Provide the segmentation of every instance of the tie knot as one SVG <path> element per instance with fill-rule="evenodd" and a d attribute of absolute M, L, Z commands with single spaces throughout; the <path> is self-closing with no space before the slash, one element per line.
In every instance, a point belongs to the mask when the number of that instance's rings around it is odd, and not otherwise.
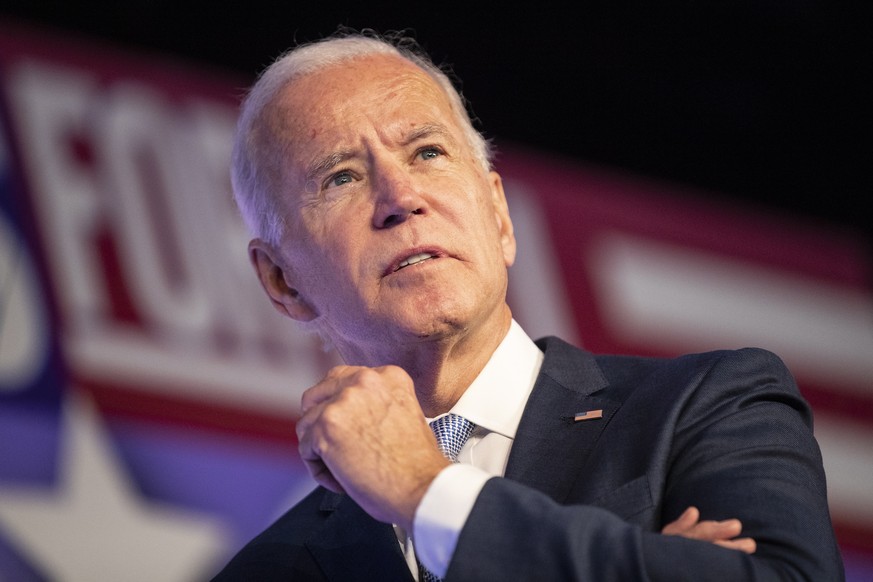
<path fill-rule="evenodd" d="M 474 424 L 462 416 L 452 413 L 450 413 L 431 421 L 430 426 L 436 437 L 441 452 L 450 460 L 455 462 L 461 449 L 474 428 Z"/>

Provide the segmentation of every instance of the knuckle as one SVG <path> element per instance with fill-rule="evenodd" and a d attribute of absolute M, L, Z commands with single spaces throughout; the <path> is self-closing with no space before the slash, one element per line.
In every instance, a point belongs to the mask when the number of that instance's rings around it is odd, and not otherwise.
<path fill-rule="evenodd" d="M 354 367 L 342 364 L 333 367 L 329 370 L 325 376 L 325 380 L 333 381 L 337 381 L 349 375 L 353 371 Z"/>
<path fill-rule="evenodd" d="M 340 376 L 346 373 L 352 367 L 344 364 L 340 364 L 331 368 L 328 372 L 328 376 Z"/>
<path fill-rule="evenodd" d="M 389 365 L 379 368 L 382 375 L 394 384 L 408 389 L 412 387 L 412 382 L 411 378 L 403 368 L 395 365 Z"/>
<path fill-rule="evenodd" d="M 319 422 L 320 432 L 322 439 L 329 437 L 332 432 L 338 428 L 344 426 L 346 417 L 342 405 L 344 401 L 348 401 L 347 390 L 343 394 L 338 397 L 338 401 L 333 405 L 325 407 L 320 416 Z"/>
<path fill-rule="evenodd" d="M 364 384 L 368 384 L 373 383 L 378 381 L 381 375 L 376 369 L 367 367 L 359 369 L 356 373 L 356 378 L 359 383 Z"/>
<path fill-rule="evenodd" d="M 314 389 L 310 388 L 303 392 L 301 399 L 301 409 L 305 412 L 310 408 L 316 403 L 316 399 L 312 391 Z"/>

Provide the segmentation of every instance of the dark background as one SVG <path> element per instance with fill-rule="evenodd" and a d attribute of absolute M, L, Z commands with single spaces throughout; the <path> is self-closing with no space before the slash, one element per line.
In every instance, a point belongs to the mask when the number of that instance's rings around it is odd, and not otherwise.
<path fill-rule="evenodd" d="M 495 9 L 468 6 L 459 10 L 438 2 L 408 2 L 398 5 L 358 3 L 354 9 L 289 2 L 189 3 L 180 1 L 54 2 L 0 0 L 0 19 L 55 28 L 69 34 L 110 41 L 130 49 L 167 56 L 252 77 L 288 46 L 333 32 L 339 24 L 384 30 L 409 28 L 434 57 L 453 66 L 485 134 L 500 144 L 519 144 L 564 157 L 696 187 L 702 194 L 748 202 L 869 235 L 873 191 L 871 143 L 872 3 L 817 0 L 604 3 L 567 11 L 536 2 L 501 4 Z"/>

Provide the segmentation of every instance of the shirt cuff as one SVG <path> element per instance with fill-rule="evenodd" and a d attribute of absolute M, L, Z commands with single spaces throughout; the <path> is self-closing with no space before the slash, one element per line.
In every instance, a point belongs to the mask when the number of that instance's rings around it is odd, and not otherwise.
<path fill-rule="evenodd" d="M 454 463 L 442 470 L 432 482 L 416 511 L 413 523 L 413 537 L 416 556 L 421 564 L 438 577 L 444 577 L 454 552 L 458 538 L 478 496 L 487 481 L 492 477 L 489 473 L 467 464 Z"/>

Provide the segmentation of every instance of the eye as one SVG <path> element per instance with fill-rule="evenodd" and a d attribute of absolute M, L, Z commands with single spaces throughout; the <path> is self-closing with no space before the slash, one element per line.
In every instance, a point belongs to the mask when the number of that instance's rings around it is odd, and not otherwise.
<path fill-rule="evenodd" d="M 346 170 L 335 173 L 326 180 L 325 184 L 325 188 L 338 187 L 351 182 L 354 180 L 352 173 Z"/>
<path fill-rule="evenodd" d="M 431 160 L 444 155 L 444 151 L 440 148 L 436 146 L 428 146 L 422 148 L 418 150 L 417 154 L 424 160 Z"/>

